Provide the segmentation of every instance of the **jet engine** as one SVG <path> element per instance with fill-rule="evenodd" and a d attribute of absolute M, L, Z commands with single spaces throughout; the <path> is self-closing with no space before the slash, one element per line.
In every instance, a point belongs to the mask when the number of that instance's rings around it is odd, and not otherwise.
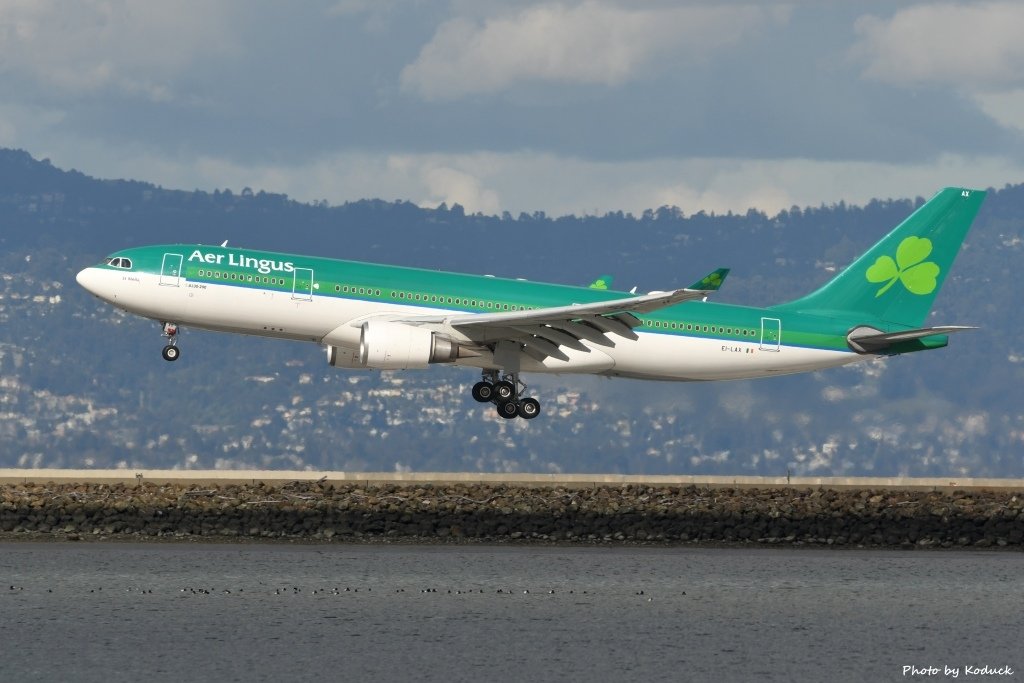
<path fill-rule="evenodd" d="M 428 329 L 408 324 L 385 321 L 368 321 L 362 325 L 358 351 L 345 347 L 327 346 L 328 361 L 331 366 L 340 368 L 395 369 L 424 368 L 433 363 L 451 363 L 460 357 L 479 355 L 469 349 L 463 349 L 455 342 Z"/>
<path fill-rule="evenodd" d="M 446 363 L 455 361 L 459 356 L 459 346 L 449 339 L 440 336 L 428 329 L 408 324 L 384 321 L 367 321 L 362 327 L 359 348 L 359 360 L 365 367 L 379 369 L 395 369 L 424 368 L 433 363 Z"/>

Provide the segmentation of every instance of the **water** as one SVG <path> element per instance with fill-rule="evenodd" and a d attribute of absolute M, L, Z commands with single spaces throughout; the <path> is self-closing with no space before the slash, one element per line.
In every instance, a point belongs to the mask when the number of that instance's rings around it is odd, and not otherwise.
<path fill-rule="evenodd" d="M 361 680 L 460 681 L 727 681 L 910 680 L 902 666 L 935 667 L 941 672 L 917 680 L 951 680 L 944 668 L 959 668 L 959 679 L 978 680 L 963 669 L 968 665 L 1011 666 L 1015 675 L 989 677 L 1017 681 L 1024 677 L 1024 553 L 777 549 L 227 544 L 39 543 L 0 543 L 0 680 L 157 681 Z"/>

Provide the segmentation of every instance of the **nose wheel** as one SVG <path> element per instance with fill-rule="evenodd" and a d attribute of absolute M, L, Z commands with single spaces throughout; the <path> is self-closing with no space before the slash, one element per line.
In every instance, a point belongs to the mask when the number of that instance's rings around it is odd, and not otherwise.
<path fill-rule="evenodd" d="M 165 361 L 174 361 L 178 359 L 180 355 L 180 350 L 177 346 L 177 340 L 178 328 L 176 324 L 168 322 L 164 322 L 162 329 L 162 336 L 168 340 L 162 351 L 162 356 Z"/>
<path fill-rule="evenodd" d="M 526 385 L 519 380 L 518 373 L 507 373 L 499 377 L 498 370 L 485 370 L 481 380 L 472 387 L 472 395 L 475 400 L 482 403 L 493 403 L 499 416 L 505 419 L 512 419 L 519 417 L 530 420 L 538 416 L 541 412 L 539 401 L 531 397 L 521 397 L 522 392 L 526 390 Z"/>

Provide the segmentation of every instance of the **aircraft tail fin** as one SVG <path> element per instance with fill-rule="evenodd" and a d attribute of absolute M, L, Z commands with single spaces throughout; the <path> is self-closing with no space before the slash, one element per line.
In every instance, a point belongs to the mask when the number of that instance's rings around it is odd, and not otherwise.
<path fill-rule="evenodd" d="M 985 197 L 985 191 L 945 187 L 837 276 L 816 291 L 799 299 L 772 308 L 841 317 L 856 317 L 903 326 L 918 327 L 924 323 L 933 302 Z"/>
<path fill-rule="evenodd" d="M 730 268 L 718 268 L 707 275 L 703 278 L 690 285 L 687 289 L 695 290 L 716 291 L 720 289 L 730 271 Z"/>

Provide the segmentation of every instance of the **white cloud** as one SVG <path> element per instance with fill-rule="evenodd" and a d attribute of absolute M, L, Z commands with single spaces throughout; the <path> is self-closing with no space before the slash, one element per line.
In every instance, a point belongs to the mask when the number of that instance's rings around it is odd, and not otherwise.
<path fill-rule="evenodd" d="M 326 15 L 333 18 L 354 19 L 362 21 L 362 26 L 368 33 L 380 33 L 386 31 L 388 26 L 403 9 L 401 0 L 340 0 L 326 9 Z"/>
<path fill-rule="evenodd" d="M 593 84 L 615 86 L 638 77 L 657 57 L 682 56 L 695 59 L 733 44 L 748 32 L 756 30 L 773 17 L 785 18 L 785 11 L 731 5 L 623 8 L 604 2 L 589 0 L 576 5 L 542 4 L 531 6 L 513 14 L 487 18 L 481 22 L 459 16 L 442 24 L 414 62 L 402 69 L 401 86 L 429 100 L 453 99 L 469 93 L 496 93 L 517 82 L 534 81 Z"/>
<path fill-rule="evenodd" d="M 742 213 L 753 207 L 772 215 L 791 206 L 815 206 L 842 201 L 861 205 L 874 198 L 928 197 L 943 186 L 999 187 L 1024 177 L 1024 163 L 997 157 L 946 155 L 925 164 L 823 161 L 801 159 L 741 160 L 716 158 L 619 162 L 597 162 L 542 153 L 401 154 L 397 155 L 344 152 L 293 165 L 243 163 L 215 157 L 175 158 L 135 146 L 113 147 L 96 143 L 83 145 L 61 140 L 53 142 L 61 151 L 40 147 L 39 155 L 50 156 L 55 166 L 78 169 L 96 177 L 140 179 L 171 188 L 208 190 L 229 188 L 238 193 L 244 187 L 287 195 L 301 201 L 327 200 L 335 204 L 367 198 L 411 201 L 433 208 L 443 201 L 487 214 L 545 211 L 550 216 L 626 211 L 638 215 L 648 208 L 677 205 L 688 215 L 701 211 Z"/>
<path fill-rule="evenodd" d="M 442 201 L 450 206 L 457 203 L 473 212 L 481 212 L 487 214 L 497 214 L 501 209 L 497 193 L 483 188 L 481 179 L 462 171 L 444 165 L 424 169 L 422 177 L 430 192 L 430 197 L 418 203 L 422 205 L 437 206 Z"/>
<path fill-rule="evenodd" d="M 974 99 L 982 110 L 989 116 L 1005 127 L 1015 129 L 1020 132 L 1024 133 L 1024 87 L 1003 92 L 979 93 L 974 94 Z"/>
<path fill-rule="evenodd" d="M 866 15 L 857 20 L 854 28 L 860 39 L 851 52 L 852 56 L 867 62 L 863 73 L 866 78 L 899 85 L 929 84 L 950 85 L 968 92 L 1024 83 L 1024 43 L 1021 39 L 1021 30 L 1024 25 L 1024 4 L 1016 2 L 981 2 L 966 4 L 940 3 L 918 5 L 899 11 L 888 20 Z"/>
<path fill-rule="evenodd" d="M 13 147 L 18 147 L 22 145 L 22 141 L 28 139 L 44 139 L 51 135 L 54 128 L 62 123 L 66 115 L 64 111 L 54 108 L 28 105 L 6 104 L 0 104 L 0 146 Z"/>
<path fill-rule="evenodd" d="M 62 94 L 80 94 L 109 89 L 155 101 L 165 101 L 173 97 L 173 78 L 201 57 L 231 51 L 231 42 L 227 32 L 227 3 L 197 0 L 155 4 L 146 0 L 91 0 L 69 3 L 58 0 L 0 0 L 0 61 L 5 72 L 18 74 Z"/>

